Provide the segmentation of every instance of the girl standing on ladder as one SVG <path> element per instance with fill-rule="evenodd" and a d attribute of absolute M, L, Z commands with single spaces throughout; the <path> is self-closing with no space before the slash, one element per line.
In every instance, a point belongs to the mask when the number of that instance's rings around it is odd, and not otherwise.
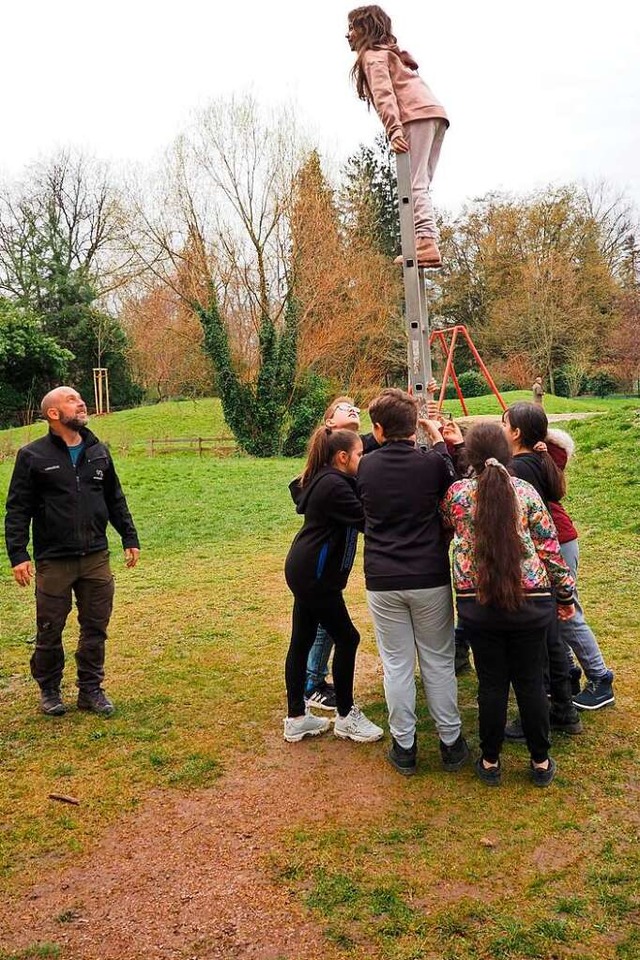
<path fill-rule="evenodd" d="M 438 235 L 430 193 L 430 186 L 437 165 L 444 136 L 450 123 L 444 108 L 417 73 L 418 65 L 411 55 L 399 49 L 389 16 L 377 5 L 357 7 L 349 13 L 347 39 L 357 58 L 351 73 L 359 97 L 375 108 L 384 126 L 393 151 L 400 154 L 410 150 L 417 261 L 419 267 L 437 268 L 443 264 L 437 244 Z M 402 256 L 394 262 L 402 264 Z"/>

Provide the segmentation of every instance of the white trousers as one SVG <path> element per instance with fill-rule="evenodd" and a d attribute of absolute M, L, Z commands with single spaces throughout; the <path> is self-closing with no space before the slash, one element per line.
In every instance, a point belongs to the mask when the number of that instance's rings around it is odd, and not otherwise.
<path fill-rule="evenodd" d="M 438 162 L 442 144 L 447 127 L 446 121 L 440 119 L 425 119 L 405 123 L 403 127 L 405 139 L 409 145 L 411 168 L 415 231 L 416 237 L 429 237 L 437 240 L 439 236 L 435 221 L 434 211 L 430 191 L 430 187 Z"/>
<path fill-rule="evenodd" d="M 440 738 L 446 745 L 454 744 L 462 730 L 457 701 L 457 684 L 454 665 L 455 648 L 452 589 L 447 585 L 428 589 L 396 591 L 367 591 L 367 598 L 374 625 L 376 639 L 383 667 L 385 696 L 388 708 L 390 732 L 400 746 L 407 749 L 413 745 L 416 728 L 416 700 L 415 663 L 417 658 L 428 707 Z"/>

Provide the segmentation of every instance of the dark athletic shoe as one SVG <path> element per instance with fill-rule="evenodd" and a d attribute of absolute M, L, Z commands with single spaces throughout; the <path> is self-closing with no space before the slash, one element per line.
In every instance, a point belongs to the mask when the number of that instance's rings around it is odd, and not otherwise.
<path fill-rule="evenodd" d="M 571 708 L 560 711 L 551 709 L 550 714 L 550 727 L 552 731 L 563 733 L 569 735 L 580 735 L 583 731 L 583 725 L 576 708 L 572 706 Z"/>
<path fill-rule="evenodd" d="M 613 704 L 615 701 L 612 684 L 613 678 L 613 673 L 609 670 L 608 673 L 601 678 L 588 681 L 583 691 L 573 698 L 573 703 L 575 707 L 581 710 L 597 710 L 605 706 Z"/>
<path fill-rule="evenodd" d="M 334 714 L 336 710 L 336 700 L 334 687 L 325 682 L 316 687 L 312 692 L 305 696 L 305 702 L 308 707 L 317 709 Z"/>
<path fill-rule="evenodd" d="M 61 697 L 60 689 L 53 687 L 51 688 L 42 688 L 40 694 L 40 708 L 42 713 L 48 716 L 59 716 L 64 714 L 66 709 Z"/>
<path fill-rule="evenodd" d="M 497 767 L 488 768 L 484 766 L 482 757 L 478 757 L 474 764 L 475 772 L 479 779 L 487 785 L 495 788 L 501 784 L 501 766 L 499 761 Z"/>
<path fill-rule="evenodd" d="M 416 771 L 417 743 L 417 739 L 414 738 L 414 742 L 411 748 L 404 748 L 397 743 L 392 736 L 392 744 L 387 756 L 389 760 L 399 773 L 406 776 L 413 775 Z"/>
<path fill-rule="evenodd" d="M 80 690 L 78 696 L 77 705 L 78 709 L 95 713 L 106 717 L 112 715 L 115 711 L 115 707 L 111 700 L 107 697 L 101 687 L 88 690 Z"/>
<path fill-rule="evenodd" d="M 470 753 L 467 743 L 461 733 L 456 741 L 451 745 L 447 745 L 440 741 L 440 749 L 443 766 L 446 772 L 454 772 L 460 769 L 468 760 Z"/>
<path fill-rule="evenodd" d="M 549 764 L 546 769 L 533 766 L 533 761 L 531 761 L 531 778 L 535 786 L 540 787 L 545 787 L 549 786 L 555 776 L 557 769 L 557 765 L 553 758 L 549 757 Z"/>
<path fill-rule="evenodd" d="M 526 739 L 519 715 L 517 715 L 512 722 L 506 725 L 504 733 L 506 739 L 512 742 L 526 743 Z"/>

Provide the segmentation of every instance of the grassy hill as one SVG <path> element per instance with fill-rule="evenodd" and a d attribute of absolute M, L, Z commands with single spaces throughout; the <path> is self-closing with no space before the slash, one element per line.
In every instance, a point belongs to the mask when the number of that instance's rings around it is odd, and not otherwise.
<path fill-rule="evenodd" d="M 300 461 L 204 456 L 182 451 L 149 457 L 146 442 L 152 436 L 227 435 L 217 400 L 149 406 L 92 421 L 93 428 L 117 450 L 117 464 L 144 547 L 139 568 L 126 571 L 116 537 L 111 543 L 118 590 L 107 656 L 107 687 L 119 710 L 109 722 L 72 711 L 56 722 L 39 716 L 28 667 L 34 624 L 33 594 L 14 585 L 5 559 L 0 570 L 0 888 L 6 896 L 21 894 L 45 865 L 49 875 L 90 850 L 107 826 L 142 803 L 152 788 L 191 790 L 216 784 L 242 755 L 279 749 L 284 702 L 283 663 L 288 641 L 290 598 L 281 573 L 285 553 L 298 525 L 286 488 Z M 551 790 L 535 792 L 518 772 L 526 760 L 522 748 L 508 747 L 506 785 L 489 792 L 467 771 L 451 779 L 438 769 L 436 741 L 423 699 L 419 701 L 421 768 L 412 785 L 393 786 L 401 797 L 382 812 L 335 827 L 329 809 L 315 826 L 291 822 L 273 853 L 277 879 L 326 928 L 329 957 L 472 960 L 524 957 L 629 960 L 640 955 L 637 869 L 640 691 L 637 666 L 640 503 L 640 418 L 634 402 L 553 401 L 546 409 L 601 409 L 607 415 L 564 425 L 575 437 L 579 450 L 570 467 L 568 505 L 581 533 L 581 594 L 589 619 L 616 674 L 616 708 L 585 717 L 585 735 L 553 743 L 560 773 Z M 348 602 L 362 636 L 357 698 L 374 720 L 387 724 L 359 560 L 348 587 Z M 42 430 L 34 427 L 0 433 L 0 493 L 4 496 L 16 447 Z M 460 700 L 466 733 L 477 748 L 474 676 L 460 682 Z M 63 693 L 73 703 L 73 650 L 76 624 L 71 616 L 67 633 L 69 660 Z M 374 774 L 385 784 L 384 744 L 364 748 Z M 65 809 L 46 800 L 50 792 L 80 796 L 82 807 Z M 457 885 L 468 892 L 450 902 L 446 891 Z M 477 398 L 471 412 L 483 412 L 488 398 Z"/>

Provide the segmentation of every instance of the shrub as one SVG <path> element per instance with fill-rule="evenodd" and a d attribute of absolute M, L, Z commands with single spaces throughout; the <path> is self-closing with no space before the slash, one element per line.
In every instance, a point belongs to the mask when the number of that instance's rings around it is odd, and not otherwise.
<path fill-rule="evenodd" d="M 616 377 L 608 370 L 601 369 L 588 379 L 586 387 L 587 391 L 599 397 L 604 397 L 619 391 L 620 384 Z"/>

